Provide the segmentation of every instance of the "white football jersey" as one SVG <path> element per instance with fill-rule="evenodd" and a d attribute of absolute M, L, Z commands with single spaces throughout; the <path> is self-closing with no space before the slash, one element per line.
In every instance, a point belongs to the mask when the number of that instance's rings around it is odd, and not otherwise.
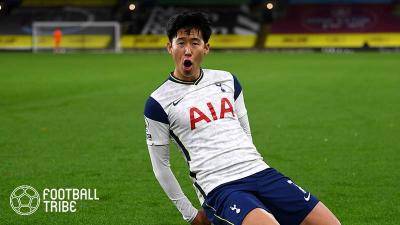
<path fill-rule="evenodd" d="M 236 104 L 239 100 L 243 101 L 242 89 L 236 78 L 229 72 L 216 70 L 202 69 L 200 76 L 195 82 L 190 82 L 179 80 L 171 75 L 168 79 L 151 94 L 145 106 L 145 116 L 147 140 L 148 145 L 168 145 L 170 138 L 174 141 L 182 152 L 188 164 L 191 176 L 199 198 L 202 205 L 205 196 L 216 187 L 222 184 L 249 176 L 269 167 L 256 149 L 251 140 L 246 134 L 240 124 L 238 118 L 247 114 L 244 104 Z"/>

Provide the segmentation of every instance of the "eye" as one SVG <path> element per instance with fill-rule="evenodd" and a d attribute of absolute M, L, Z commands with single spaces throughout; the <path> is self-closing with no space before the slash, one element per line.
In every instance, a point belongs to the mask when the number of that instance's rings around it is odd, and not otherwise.
<path fill-rule="evenodd" d="M 191 44 L 195 45 L 199 45 L 199 43 L 198 42 L 194 42 Z"/>
<path fill-rule="evenodd" d="M 180 41 L 181 42 L 177 42 L 177 45 L 182 46 L 184 45 L 184 42 Z"/>

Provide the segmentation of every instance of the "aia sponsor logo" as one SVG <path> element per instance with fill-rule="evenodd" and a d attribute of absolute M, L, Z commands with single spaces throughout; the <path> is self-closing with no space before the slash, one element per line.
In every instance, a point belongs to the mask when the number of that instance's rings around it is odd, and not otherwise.
<path fill-rule="evenodd" d="M 219 113 L 216 112 L 215 108 L 212 104 L 211 102 L 207 102 L 206 104 L 211 115 L 210 119 L 206 114 L 196 107 L 192 107 L 189 109 L 190 119 L 191 130 L 193 130 L 196 128 L 196 124 L 202 121 L 204 121 L 207 123 L 220 119 L 225 118 L 226 114 L 227 114 L 231 113 L 234 118 L 235 116 L 232 105 L 228 98 L 222 98 L 221 101 Z"/>

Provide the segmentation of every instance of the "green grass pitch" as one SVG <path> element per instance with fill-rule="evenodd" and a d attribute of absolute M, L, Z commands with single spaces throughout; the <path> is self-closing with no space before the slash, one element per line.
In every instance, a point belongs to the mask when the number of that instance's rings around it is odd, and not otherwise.
<path fill-rule="evenodd" d="M 169 225 L 186 224 L 160 187 L 153 175 L 145 141 L 143 114 L 144 103 L 150 93 L 166 79 L 173 66 L 171 59 L 166 53 L 99 54 L 71 54 L 61 55 L 0 53 L 0 225 L 50 224 Z M 255 145 L 270 165 L 276 168 L 318 197 L 339 217 L 343 224 L 360 225 L 400 224 L 400 168 L 400 54 L 365 53 L 361 54 L 263 53 L 212 53 L 204 60 L 204 67 L 231 71 L 240 79 L 243 88 Z M 10 208 L 9 197 L 13 189 L 22 184 L 31 185 L 40 191 L 46 188 L 96 188 L 99 201 L 77 202 L 77 213 L 45 213 L 43 205 L 31 216 L 19 216 Z M 188 176 L 188 170 L 180 153 L 173 146 L 171 162 L 175 174 L 192 202 L 199 206 Z"/>

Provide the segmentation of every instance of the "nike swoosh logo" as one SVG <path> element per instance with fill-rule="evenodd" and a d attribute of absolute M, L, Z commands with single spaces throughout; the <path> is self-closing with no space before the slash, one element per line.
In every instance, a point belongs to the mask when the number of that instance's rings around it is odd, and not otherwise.
<path fill-rule="evenodd" d="M 175 106 L 184 98 L 182 98 L 178 100 L 173 102 L 173 106 Z"/>
<path fill-rule="evenodd" d="M 305 201 L 307 201 L 307 203 L 310 199 L 310 192 L 309 192 L 307 197 L 304 197 Z"/>

